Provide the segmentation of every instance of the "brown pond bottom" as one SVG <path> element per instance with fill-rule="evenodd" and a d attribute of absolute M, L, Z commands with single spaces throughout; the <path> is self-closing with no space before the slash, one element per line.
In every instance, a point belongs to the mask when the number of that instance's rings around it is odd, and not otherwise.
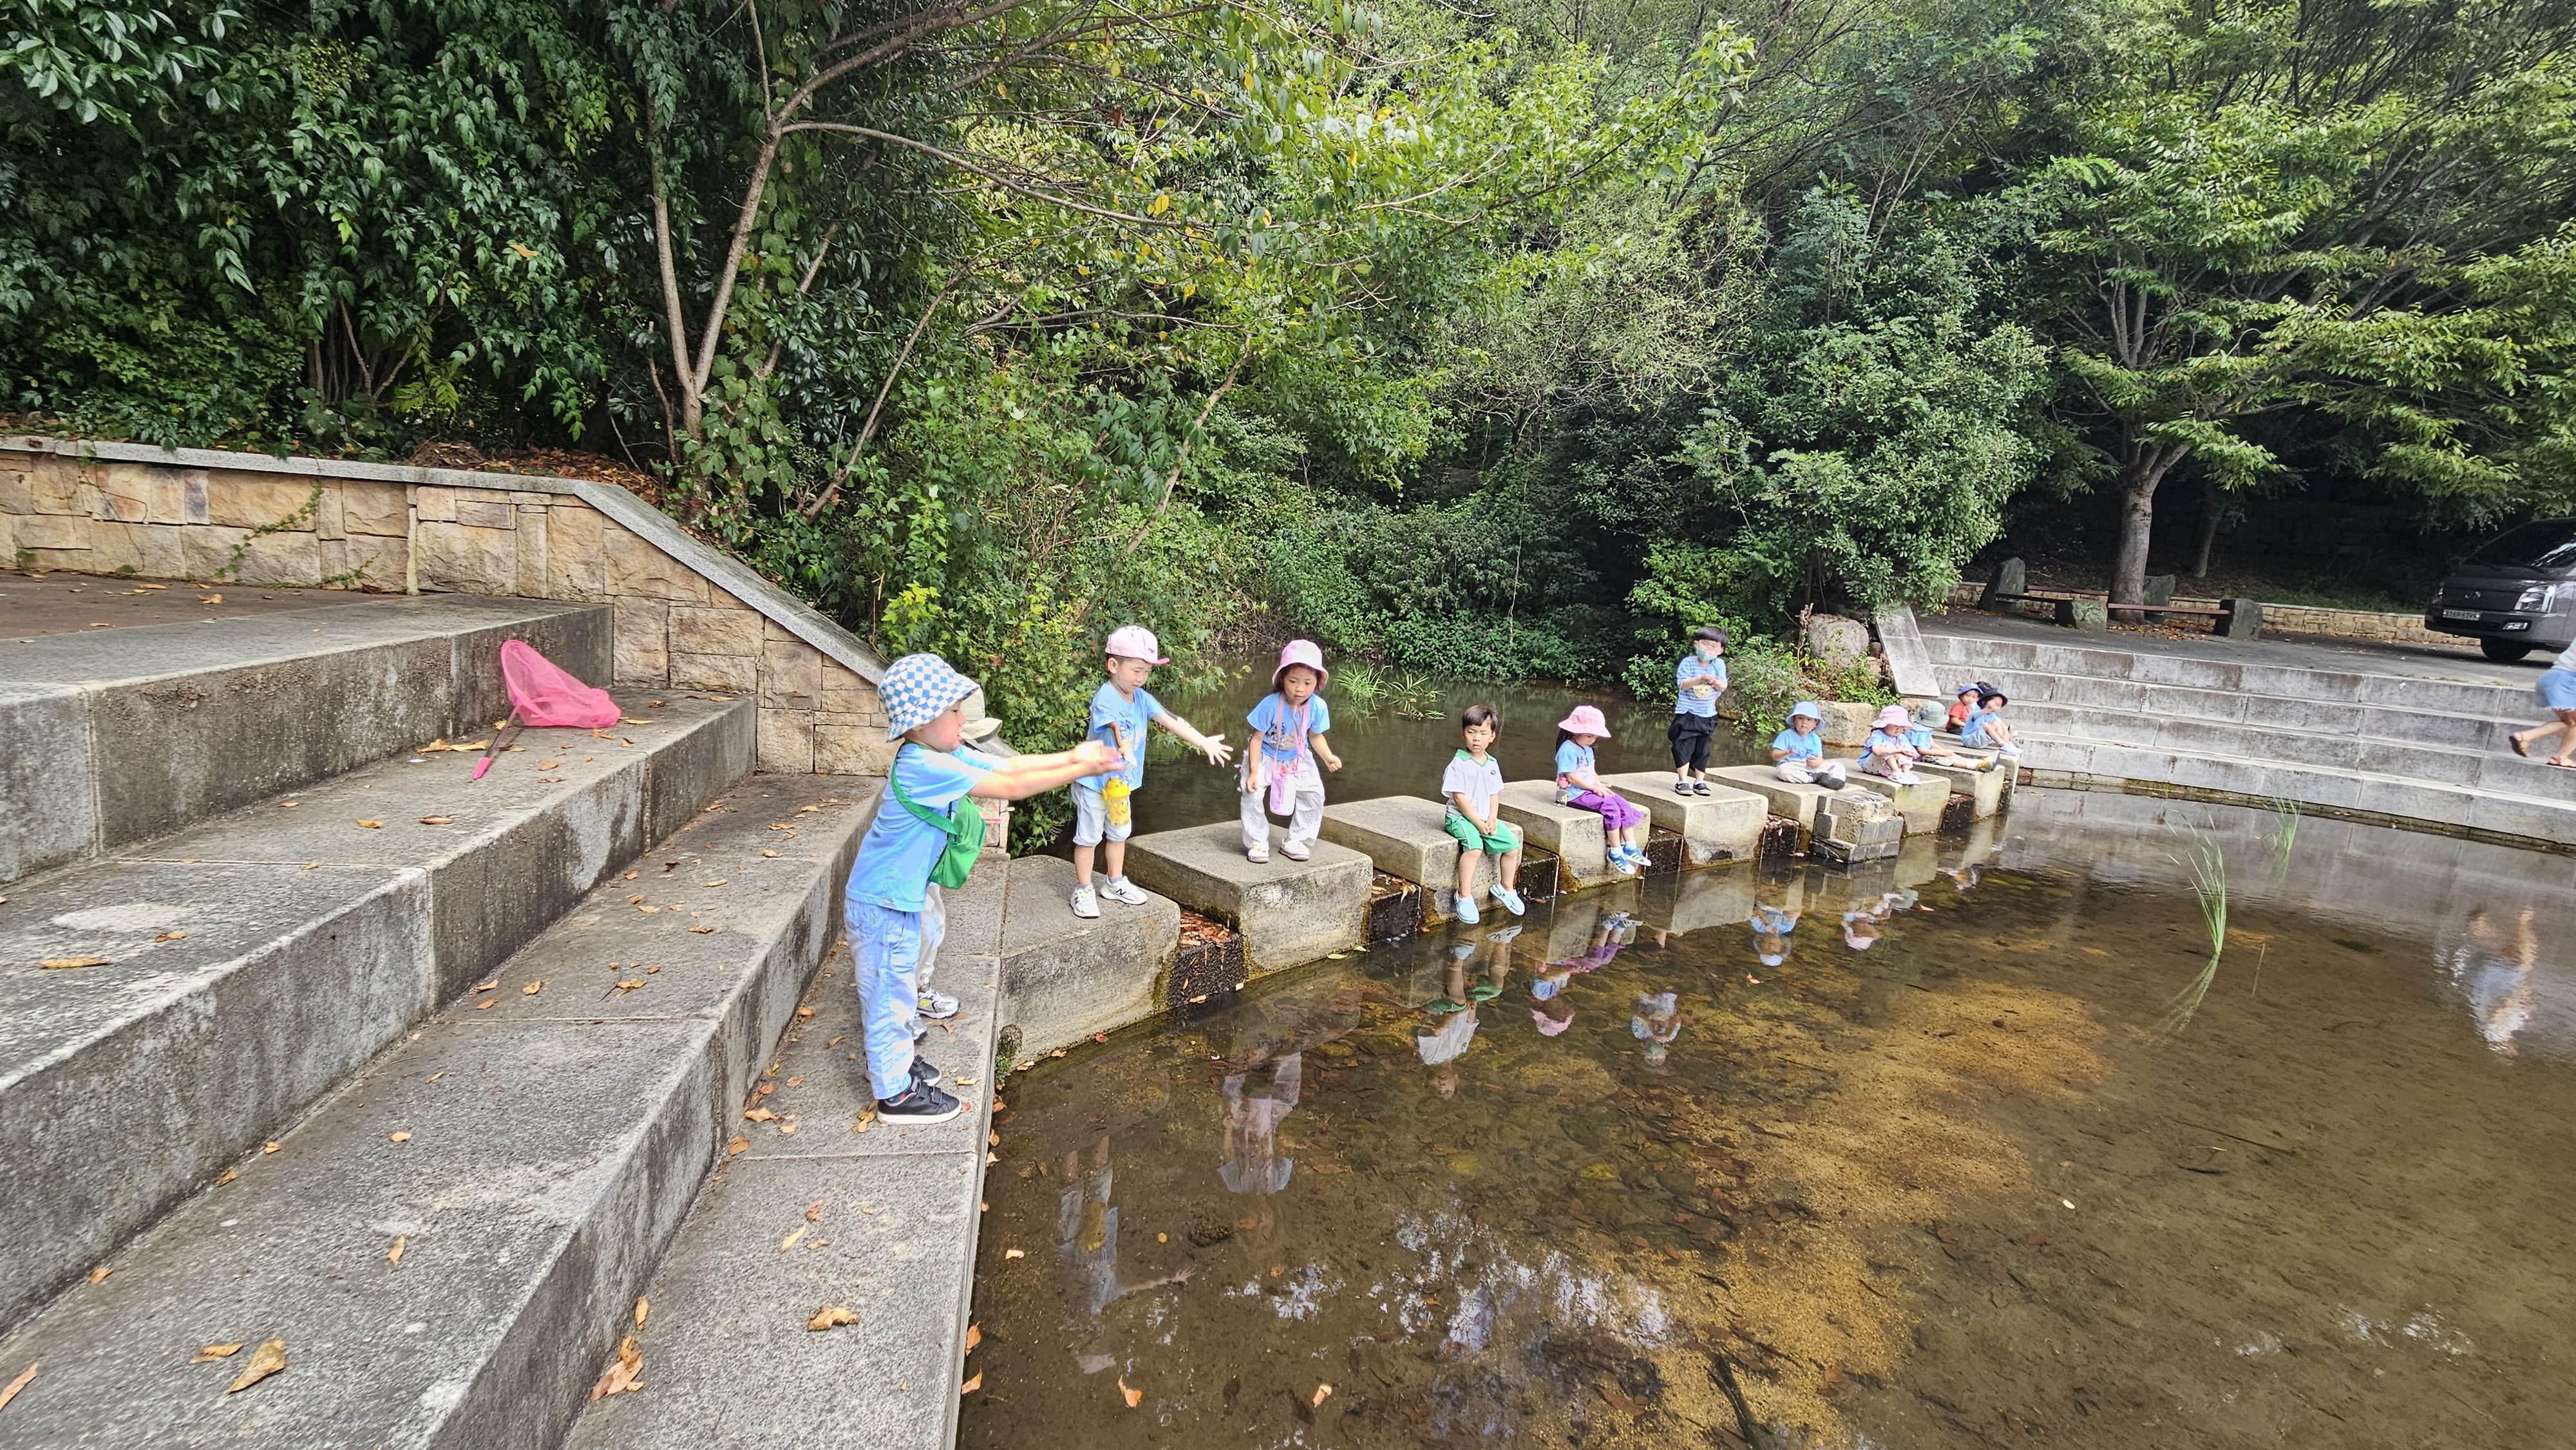
<path fill-rule="evenodd" d="M 969 1446 L 1401 1445 L 1495 1437 L 1536 1445 L 1714 1445 L 1819 1446 L 2535 1446 L 2567 1443 L 2576 1395 L 2558 1366 L 2573 1328 L 2576 1081 L 2567 1068 L 2565 882 L 2518 854 L 2309 822 L 2028 793 L 2012 824 L 1875 874 L 1742 866 L 1536 906 L 1515 937 L 1492 919 L 1266 981 L 1007 1080 L 989 1188 L 961 1442 Z M 2229 935 L 2214 974 L 2205 917 L 2168 854 L 2185 855 L 2187 820 L 2229 857 Z"/>

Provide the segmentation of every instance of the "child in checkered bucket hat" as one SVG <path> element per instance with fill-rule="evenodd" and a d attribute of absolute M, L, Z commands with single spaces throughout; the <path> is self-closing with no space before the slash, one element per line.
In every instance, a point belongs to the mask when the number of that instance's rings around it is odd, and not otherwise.
<path fill-rule="evenodd" d="M 845 891 L 845 913 L 872 1087 L 880 1117 L 899 1123 L 933 1123 L 957 1116 L 963 1105 L 939 1086 L 941 1075 L 916 1053 L 915 1044 L 926 1032 L 922 1017 L 945 1018 L 961 1010 L 957 999 L 928 987 L 933 960 L 945 930 L 944 902 L 933 875 L 956 841 L 981 838 L 982 817 L 973 800 L 1019 800 L 1117 767 L 1117 755 L 1094 740 L 1055 754 L 1001 757 L 964 747 L 963 705 L 977 687 L 936 654 L 914 654 L 888 665 L 877 688 L 890 740 L 901 740 L 889 769 L 886 795 L 862 844 Z"/>

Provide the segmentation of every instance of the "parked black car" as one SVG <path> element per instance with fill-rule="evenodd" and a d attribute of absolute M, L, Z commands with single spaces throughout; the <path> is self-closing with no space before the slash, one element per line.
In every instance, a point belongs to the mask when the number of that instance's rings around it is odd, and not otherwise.
<path fill-rule="evenodd" d="M 2485 542 L 2451 570 L 2424 621 L 2429 630 L 2476 638 L 2488 659 L 2515 662 L 2536 649 L 2561 650 L 2576 642 L 2576 517 L 2526 523 Z"/>

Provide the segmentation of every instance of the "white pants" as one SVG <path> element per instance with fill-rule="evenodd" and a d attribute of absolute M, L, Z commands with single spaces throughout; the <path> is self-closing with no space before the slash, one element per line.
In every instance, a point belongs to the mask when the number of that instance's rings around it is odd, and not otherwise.
<path fill-rule="evenodd" d="M 1289 769 L 1292 783 L 1292 809 L 1286 834 L 1286 848 L 1298 851 L 1308 851 L 1317 837 L 1325 802 L 1323 786 L 1312 755 L 1301 758 L 1292 769 L 1273 761 L 1264 761 L 1265 768 L 1272 771 Z M 1243 845 L 1247 851 L 1267 851 L 1270 841 L 1267 802 L 1268 790 L 1238 792 Z"/>
<path fill-rule="evenodd" d="M 1899 763 L 1904 758 L 1893 755 L 1877 755 L 1873 754 L 1862 761 L 1862 770 L 1866 773 L 1882 777 L 1903 785 L 1921 784 L 1922 777 L 1912 769 Z"/>
<path fill-rule="evenodd" d="M 1839 784 L 1846 782 L 1846 762 L 1840 759 L 1821 759 L 1790 757 L 1779 762 L 1775 772 L 1778 778 L 1787 783 L 1810 784 L 1827 778 Z"/>

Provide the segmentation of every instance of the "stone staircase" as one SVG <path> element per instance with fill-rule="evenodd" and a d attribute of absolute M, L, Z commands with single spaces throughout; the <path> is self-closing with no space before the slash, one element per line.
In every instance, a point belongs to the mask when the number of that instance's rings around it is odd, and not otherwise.
<path fill-rule="evenodd" d="M 864 777 L 754 776 L 755 699 L 666 688 L 616 691 L 628 721 L 608 731 L 527 731 L 478 783 L 472 753 L 413 752 L 432 739 L 482 739 L 502 711 L 496 645 L 523 637 L 586 679 L 610 674 L 610 608 L 447 596 L 0 641 L 0 789 L 0 1215 L 0 1380 L 38 1370 L 0 1414 L 7 1445 L 552 1446 L 567 1433 L 837 932 L 839 890 L 878 787 Z M 226 1389 L 268 1340 L 283 1340 L 287 1369 L 236 1394 Z"/>
<path fill-rule="evenodd" d="M 2576 841 L 2576 775 L 2510 753 L 2505 736 L 2540 719 L 2528 686 L 2392 657 L 2213 641 L 2178 646 L 2158 639 L 2132 646 L 2118 636 L 2051 639 L 2064 633 L 1985 619 L 1924 621 L 1924 640 L 1945 689 L 1974 678 L 2004 689 L 2025 750 L 2021 763 L 2038 785 L 2110 786 L 2133 781 L 2257 803 L 2277 798 L 2451 832 L 2559 846 Z"/>

